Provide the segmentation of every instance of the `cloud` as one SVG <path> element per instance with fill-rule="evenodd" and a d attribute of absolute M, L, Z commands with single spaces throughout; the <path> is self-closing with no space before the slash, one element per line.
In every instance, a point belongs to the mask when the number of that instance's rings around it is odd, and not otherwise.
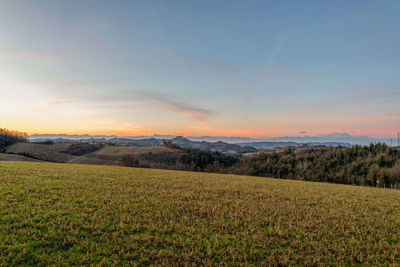
<path fill-rule="evenodd" d="M 15 60 L 26 61 L 30 61 L 38 63 L 47 64 L 54 64 L 59 62 L 59 58 L 56 55 L 48 53 L 34 52 L 0 52 L 0 57 L 2 58 L 6 58 Z"/>
<path fill-rule="evenodd" d="M 302 135 L 308 134 L 307 133 L 307 131 L 301 131 L 297 134 Z"/>
<path fill-rule="evenodd" d="M 333 101 L 341 102 L 354 103 L 354 101 L 370 101 L 382 99 L 392 99 L 400 96 L 400 91 L 397 87 L 395 90 L 388 90 L 375 88 L 374 91 L 369 91 L 365 92 L 362 90 L 358 90 L 350 96 L 333 99 Z"/>
<path fill-rule="evenodd" d="M 377 114 L 386 113 L 389 111 L 392 106 L 391 103 L 395 103 L 400 96 L 400 90 L 383 90 L 375 89 L 377 92 L 369 91 L 364 92 L 360 90 L 356 91 L 350 91 L 348 94 L 329 97 L 325 96 L 320 100 L 314 100 L 304 104 L 294 105 L 281 114 L 283 116 L 317 116 L 322 117 L 322 115 L 326 116 L 330 114 L 334 116 L 334 118 L 339 118 L 339 114 L 341 120 L 347 120 L 351 116 L 355 115 L 355 110 L 357 111 L 356 115 L 373 116 Z M 390 105 L 382 106 L 379 110 L 368 108 L 378 104 L 381 105 L 387 103 Z M 326 121 L 329 118 L 325 117 Z"/>
<path fill-rule="evenodd" d="M 62 83 L 57 86 L 50 86 L 52 92 L 56 91 L 63 100 L 63 102 L 70 103 L 82 102 L 86 104 L 101 104 L 96 106 L 99 108 L 111 108 L 128 109 L 132 107 L 132 103 L 144 103 L 155 104 L 163 109 L 184 115 L 189 118 L 200 121 L 206 119 L 215 114 L 213 111 L 199 107 L 190 103 L 173 99 L 174 96 L 164 94 L 151 91 L 130 90 L 125 92 L 121 91 L 118 94 L 112 95 L 103 91 L 103 93 L 99 92 L 80 90 L 80 87 L 94 86 L 98 87 L 99 82 L 94 82 L 93 85 L 89 82 L 75 82 L 73 83 Z M 37 111 L 44 110 L 45 108 L 58 103 L 57 101 L 44 103 L 34 109 Z M 75 88 L 75 90 L 71 90 L 70 87 Z M 115 104 L 119 104 L 116 108 Z"/>
<path fill-rule="evenodd" d="M 40 91 L 38 95 L 44 91 L 48 94 L 52 94 L 55 101 L 51 101 L 43 102 L 31 108 L 31 110 L 38 112 L 44 111 L 54 107 L 62 103 L 67 107 L 73 106 L 74 110 L 82 106 L 86 109 L 107 110 L 111 109 L 116 110 L 123 110 L 125 111 L 136 108 L 134 104 L 147 104 L 150 106 L 180 114 L 192 119 L 200 121 L 207 119 L 216 114 L 215 112 L 184 100 L 184 97 L 170 94 L 165 94 L 150 90 L 130 89 L 114 88 L 114 81 L 104 80 L 78 80 L 45 82 L 36 80 L 28 80 L 30 86 L 36 85 Z"/>
<path fill-rule="evenodd" d="M 30 108 L 29 110 L 35 112 L 42 112 L 50 110 L 60 105 L 60 101 L 44 101 L 46 102 L 42 102 Z"/>
<path fill-rule="evenodd" d="M 131 107 L 131 102 L 144 102 L 153 103 L 157 104 L 157 107 L 161 107 L 163 109 L 184 115 L 192 119 L 199 120 L 205 120 L 215 113 L 214 112 L 200 107 L 195 106 L 189 103 L 183 103 L 179 101 L 173 100 L 168 96 L 158 93 L 146 91 L 132 91 L 134 92 L 129 92 L 124 95 L 122 93 L 120 96 L 100 95 L 101 94 L 95 95 L 93 94 L 89 97 L 75 96 L 71 96 L 81 101 L 99 102 L 107 104 L 107 107 L 111 103 L 120 103 L 118 108 L 127 108 Z M 120 105 L 124 103 L 128 105 Z M 111 106 L 114 108 L 116 106 Z"/>
<path fill-rule="evenodd" d="M 191 105 L 192 104 L 183 103 L 173 100 L 161 94 L 157 94 L 152 92 L 140 92 L 139 95 L 144 99 L 156 102 L 161 104 L 167 109 L 174 112 L 182 114 L 190 118 L 198 120 L 203 120 L 207 118 L 214 113 L 209 110 L 205 109 Z"/>
<path fill-rule="evenodd" d="M 274 62 L 276 58 L 279 54 L 282 48 L 285 44 L 287 40 L 284 37 L 280 36 L 279 35 L 274 44 L 274 46 L 272 52 L 269 57 L 266 63 L 265 68 L 265 69 L 269 69 Z"/>
<path fill-rule="evenodd" d="M 90 46 L 94 46 L 99 47 L 113 54 L 113 56 L 117 56 L 127 58 L 131 55 L 125 51 L 115 47 L 112 44 L 112 42 L 106 41 L 95 35 L 87 31 L 85 31 L 81 29 L 79 29 L 72 33 L 72 37 L 76 39 L 80 44 L 84 43 Z"/>

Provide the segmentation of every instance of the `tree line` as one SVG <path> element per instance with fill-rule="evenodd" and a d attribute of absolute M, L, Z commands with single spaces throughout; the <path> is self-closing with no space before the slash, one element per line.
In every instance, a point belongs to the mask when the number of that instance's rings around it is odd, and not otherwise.
<path fill-rule="evenodd" d="M 130 156 L 125 158 L 124 166 L 133 166 L 211 172 L 247 175 L 321 182 L 386 187 L 400 187 L 400 159 L 398 151 L 384 144 L 371 144 L 367 146 L 354 146 L 350 148 L 339 147 L 315 148 L 309 148 L 301 150 L 291 148 L 262 152 L 249 156 L 222 153 L 214 151 L 205 151 L 189 148 L 184 148 L 166 143 L 166 147 L 173 148 L 175 152 L 165 152 L 161 155 L 154 154 Z"/>
<path fill-rule="evenodd" d="M 14 144 L 18 142 L 27 142 L 27 134 L 22 132 L 10 130 L 4 128 L 0 128 L 0 148 L 1 150 L 10 145 Z"/>
<path fill-rule="evenodd" d="M 207 151 L 190 148 L 182 148 L 174 144 L 172 147 L 168 142 L 166 145 L 171 150 L 162 152 L 152 152 L 124 155 L 121 159 L 121 164 L 128 167 L 136 167 L 155 168 L 179 170 L 206 172 L 216 172 L 221 173 L 228 172 L 226 171 L 240 161 L 239 157 L 230 155 L 215 151 Z"/>
<path fill-rule="evenodd" d="M 336 147 L 309 149 L 295 151 L 290 147 L 281 152 L 261 153 L 257 155 L 243 159 L 229 171 L 238 174 L 242 174 L 259 176 L 301 180 L 347 184 L 388 187 L 400 186 L 400 162 L 398 151 L 384 144 L 371 144 L 368 146 L 355 146 L 350 148 Z"/>
<path fill-rule="evenodd" d="M 248 156 L 240 153 L 236 154 L 228 154 L 215 151 L 207 151 L 190 148 L 183 148 L 170 142 L 165 142 L 165 146 L 171 149 L 167 151 L 154 153 L 151 152 L 131 155 L 124 155 L 120 160 L 121 165 L 132 167 L 141 167 L 210 172 L 235 174 L 310 181 L 372 186 L 400 188 L 400 163 L 399 148 L 393 148 L 383 144 L 371 144 L 367 146 L 354 146 L 350 148 L 337 147 L 297 149 L 291 147 L 283 149 L 261 152 Z M 0 151 L 16 142 L 28 142 L 26 133 L 0 128 Z M 71 146 L 65 153 L 70 153 L 74 155 L 80 155 L 92 152 L 102 147 L 103 145 L 80 144 Z"/>

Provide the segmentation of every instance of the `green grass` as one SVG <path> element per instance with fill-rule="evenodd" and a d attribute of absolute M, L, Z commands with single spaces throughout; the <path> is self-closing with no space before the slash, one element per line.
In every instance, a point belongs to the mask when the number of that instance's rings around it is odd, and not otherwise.
<path fill-rule="evenodd" d="M 400 192 L 392 190 L 239 176 L 102 166 L 65 164 L 0 162 L 0 265 L 150 265 L 275 265 L 350 265 L 362 263 L 373 264 L 400 264 Z"/>

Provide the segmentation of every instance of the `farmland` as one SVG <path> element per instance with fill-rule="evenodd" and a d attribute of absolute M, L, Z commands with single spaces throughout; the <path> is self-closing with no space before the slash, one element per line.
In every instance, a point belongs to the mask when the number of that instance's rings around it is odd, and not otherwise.
<path fill-rule="evenodd" d="M 8 154 L 4 153 L 0 153 L 0 161 L 26 161 L 39 162 L 40 160 L 35 159 L 27 157 L 20 155 Z"/>
<path fill-rule="evenodd" d="M 42 160 L 56 162 L 66 162 L 76 157 L 76 156 L 66 153 L 61 152 L 65 150 L 71 145 L 69 144 L 61 144 L 47 145 L 43 144 L 25 143 L 17 143 L 13 145 L 6 148 L 7 153 L 27 155 L 27 156 Z"/>
<path fill-rule="evenodd" d="M 45 163 L 15 162 L 0 162 L 0 265 L 82 265 L 101 264 L 106 265 L 129 264 L 212 265 L 225 264 L 229 265 L 296 264 L 304 265 L 383 264 L 400 264 L 400 220 L 398 215 L 400 208 L 400 191 L 373 188 L 242 176 L 105 166 Z"/>
<path fill-rule="evenodd" d="M 290 147 L 286 148 L 279 148 L 269 151 L 261 151 L 252 154 L 244 153 L 224 153 L 213 151 L 206 151 L 190 148 L 184 148 L 167 141 L 164 146 L 142 147 L 117 146 L 101 143 L 76 143 L 72 142 L 51 144 L 19 142 L 3 148 L 3 152 L 51 162 L 106 165 L 190 171 L 196 171 L 288 179 L 358 185 L 389 188 L 400 188 L 400 155 L 396 149 L 383 144 L 372 144 L 368 146 L 309 148 L 298 149 Z"/>
<path fill-rule="evenodd" d="M 6 148 L 4 152 L 18 155 L 25 155 L 34 159 L 38 159 L 46 161 L 64 163 L 77 163 L 88 164 L 111 165 L 123 165 L 122 159 L 123 161 L 124 156 L 129 155 L 136 158 L 140 158 L 142 163 L 154 167 L 166 167 L 162 164 L 155 165 L 152 161 L 154 157 L 165 155 L 170 155 L 172 154 L 180 156 L 182 152 L 176 149 L 171 149 L 163 146 L 155 147 L 139 147 L 117 146 L 106 146 L 82 155 L 75 155 L 67 153 L 71 146 L 77 145 L 72 143 L 50 144 L 52 145 L 29 143 L 17 143 Z M 149 154 L 153 156 L 144 161 L 143 158 L 149 158 Z M 85 144 L 80 144 L 77 146 L 85 146 Z M 158 161 L 163 160 L 162 156 Z"/>
<path fill-rule="evenodd" d="M 162 146 L 158 147 L 139 147 L 117 146 L 107 146 L 102 149 L 75 159 L 70 161 L 74 163 L 88 164 L 111 165 L 122 165 L 124 156 L 129 155 L 133 157 L 138 158 L 148 155 L 155 155 L 172 154 L 176 154 L 180 155 L 182 152 L 176 149 L 170 149 L 166 147 Z M 148 159 L 145 163 L 149 163 Z M 153 166 L 156 167 L 161 167 L 159 166 Z"/>

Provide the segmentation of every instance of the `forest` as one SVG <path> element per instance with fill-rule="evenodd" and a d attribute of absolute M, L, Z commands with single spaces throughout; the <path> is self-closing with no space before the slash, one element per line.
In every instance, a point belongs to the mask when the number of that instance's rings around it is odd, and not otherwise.
<path fill-rule="evenodd" d="M 169 150 L 156 152 L 136 153 L 132 154 L 126 153 L 120 158 L 113 159 L 121 166 L 134 167 L 168 169 L 245 175 L 298 180 L 383 187 L 400 189 L 400 160 L 399 149 L 391 147 L 381 143 L 364 146 L 356 145 L 352 147 L 320 147 L 301 149 L 292 147 L 261 151 L 252 154 L 240 153 L 223 153 L 216 151 L 208 151 L 191 148 L 183 148 L 167 140 L 164 144 Z M 0 152 L 6 147 L 19 142 L 29 142 L 25 133 L 0 128 Z M 72 143 L 69 147 L 61 152 L 77 156 L 89 154 L 102 148 L 108 144 Z M 23 155 L 35 158 L 28 153 L 23 153 Z M 39 159 L 50 161 L 49 157 Z M 50 141 L 47 145 L 52 146 Z M 111 156 L 103 155 L 107 158 Z"/>
<path fill-rule="evenodd" d="M 364 146 L 355 146 L 348 148 L 340 147 L 309 148 L 300 150 L 293 148 L 277 149 L 269 151 L 264 151 L 250 155 L 221 153 L 214 151 L 206 151 L 190 148 L 181 148 L 174 144 L 166 143 L 165 145 L 180 152 L 171 152 L 158 156 L 154 154 L 144 155 L 136 155 L 135 161 L 131 157 L 124 166 L 149 167 L 158 167 L 170 169 L 224 173 L 277 178 L 334 183 L 399 188 L 400 184 L 400 156 L 398 150 L 381 143 Z M 167 163 L 164 167 L 156 164 Z"/>
<path fill-rule="evenodd" d="M 239 174 L 300 180 L 346 184 L 363 185 L 385 187 L 399 187 L 400 181 L 400 159 L 398 150 L 390 147 L 385 144 L 371 144 L 368 146 L 354 146 L 350 148 L 336 147 L 309 149 L 295 151 L 290 147 L 281 152 L 261 153 L 252 157 L 244 158 L 237 164 L 227 171 Z"/>
<path fill-rule="evenodd" d="M 0 128 L 0 151 L 6 147 L 10 145 L 14 144 L 18 142 L 27 142 L 27 134 L 22 132 L 9 130 L 4 128 Z"/>

